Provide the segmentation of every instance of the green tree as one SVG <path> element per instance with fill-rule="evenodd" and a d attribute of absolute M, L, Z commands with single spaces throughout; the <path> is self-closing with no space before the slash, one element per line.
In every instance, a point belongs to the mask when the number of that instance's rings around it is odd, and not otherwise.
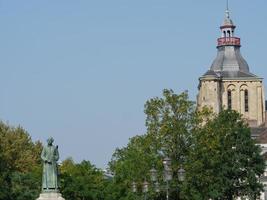
<path fill-rule="evenodd" d="M 133 182 L 139 183 L 138 187 L 140 188 L 142 183 L 145 179 L 149 180 L 149 175 L 148 173 L 153 163 L 155 155 L 151 147 L 151 138 L 149 138 L 147 134 L 142 136 L 136 136 L 130 139 L 130 141 L 127 147 L 121 149 L 117 149 L 113 155 L 111 162 L 109 164 L 110 169 L 115 175 L 113 181 L 113 187 L 115 192 L 113 194 L 113 199 L 130 199 L 135 198 L 131 192 L 131 187 Z"/>
<path fill-rule="evenodd" d="M 145 107 L 147 134 L 146 135 L 133 137 L 125 148 L 119 149 L 116 150 L 110 163 L 110 167 L 115 176 L 114 178 L 117 184 L 119 184 L 121 189 L 117 198 L 124 199 L 128 199 L 131 185 L 133 181 L 139 182 L 139 188 L 141 187 L 140 183 L 145 180 L 150 180 L 150 176 L 149 171 L 152 167 L 154 165 L 158 172 L 163 172 L 162 159 L 167 155 L 172 161 L 173 181 L 171 184 L 175 188 L 171 194 L 173 198 L 178 198 L 177 186 L 180 185 L 177 173 L 180 167 L 185 164 L 185 159 L 192 144 L 192 131 L 198 127 L 200 123 L 202 113 L 196 112 L 194 102 L 190 101 L 188 97 L 188 93 L 184 92 L 179 95 L 175 94 L 172 90 L 163 90 L 163 98 L 152 98 L 146 102 Z M 159 173 L 159 181 L 163 182 L 162 173 Z M 155 193 L 150 193 L 150 198 L 156 198 Z"/>
<path fill-rule="evenodd" d="M 99 200 L 104 199 L 104 186 L 105 182 L 103 172 L 97 168 L 88 161 L 83 161 L 79 164 L 75 164 L 72 159 L 68 159 L 62 162 L 61 168 L 61 191 L 63 195 L 66 199 L 81 200 Z"/>
<path fill-rule="evenodd" d="M 147 132 L 145 135 L 133 137 L 125 148 L 117 149 L 114 154 L 110 163 L 110 168 L 115 175 L 114 179 L 115 187 L 115 199 L 127 200 L 133 198 L 131 191 L 131 183 L 135 181 L 139 183 L 138 188 L 140 192 L 142 180 L 149 180 L 149 171 L 154 164 L 158 172 L 163 172 L 162 159 L 165 155 L 171 158 L 173 175 L 171 198 L 175 199 L 204 200 L 208 199 L 221 200 L 231 200 L 239 196 L 254 199 L 258 196 L 262 188 L 258 178 L 263 173 L 264 167 L 264 161 L 260 153 L 260 149 L 251 138 L 250 129 L 237 112 L 228 110 L 222 112 L 218 115 L 213 114 L 210 110 L 206 108 L 201 111 L 196 110 L 194 102 L 189 100 L 187 92 L 177 95 L 171 90 L 164 90 L 162 98 L 153 98 L 146 102 L 145 108 Z M 179 181 L 177 172 L 181 166 L 186 169 L 186 179 L 183 183 Z M 149 199 L 160 199 L 163 194 L 161 193 L 158 197 L 154 192 L 149 192 Z M 163 184 L 162 178 L 163 174 L 159 173 L 159 181 Z"/>
<path fill-rule="evenodd" d="M 187 161 L 186 170 L 187 168 L 186 190 L 189 195 L 188 199 L 196 199 L 202 200 L 207 199 L 230 200 L 234 199 L 237 197 L 247 197 L 254 200 L 258 197 L 262 189 L 262 185 L 259 181 L 259 177 L 263 174 L 265 166 L 263 158 L 260 154 L 261 150 L 251 138 L 250 130 L 248 126 L 237 112 L 229 110 L 225 110 L 213 119 L 207 121 L 205 125 L 194 133 L 194 146 L 190 151 Z"/>
<path fill-rule="evenodd" d="M 1 185 L 0 190 L 0 199 L 6 199 L 4 198 L 8 195 L 7 191 L 8 187 L 6 180 L 7 180 L 7 174 L 8 174 L 5 160 L 4 155 L 3 149 L 2 145 L 3 146 L 1 142 L 0 143 L 0 187 Z"/>
<path fill-rule="evenodd" d="M 7 168 L 12 171 L 26 172 L 31 171 L 32 167 L 37 164 L 41 164 L 40 154 L 42 147 L 41 143 L 39 142 L 34 143 L 31 138 L 29 134 L 21 127 L 13 127 L 5 124 L 1 122 L 0 125 L 0 140 L 2 145 L 4 157 L 5 159 Z"/>
<path fill-rule="evenodd" d="M 31 139 L 28 133 L 21 127 L 13 127 L 0 121 L 0 180 L 1 184 L 0 191 L 0 200 L 23 200 L 36 199 L 36 195 L 40 190 L 40 186 L 41 180 L 36 177 L 38 173 L 40 173 L 41 166 L 41 162 L 39 158 L 42 146 L 40 142 L 34 143 Z"/>
<path fill-rule="evenodd" d="M 41 190 L 40 188 L 42 173 L 41 167 L 37 166 L 36 166 L 32 168 L 32 171 L 28 172 L 22 172 L 24 173 L 18 172 L 13 172 L 12 175 L 11 180 L 12 190 L 11 188 L 12 194 L 12 199 L 21 200 L 26 200 L 30 199 L 35 200 L 39 195 Z"/>
<path fill-rule="evenodd" d="M 185 160 L 190 149 L 192 144 L 192 133 L 199 125 L 201 121 L 201 117 L 204 113 L 197 112 L 195 107 L 195 103 L 189 100 L 188 93 L 184 92 L 180 94 L 176 94 L 171 90 L 164 89 L 162 98 L 153 98 L 146 102 L 145 107 L 147 134 L 154 140 L 151 146 L 158 155 L 157 163 L 158 163 L 156 168 L 162 172 L 162 157 L 166 156 L 170 158 L 172 163 L 171 167 L 173 174 L 173 179 L 171 183 L 173 187 L 171 194 L 171 198 L 179 199 L 180 195 L 182 195 L 181 190 L 182 189 L 181 184 L 178 179 L 178 170 L 185 165 Z M 179 187 L 179 190 L 176 188 Z"/>

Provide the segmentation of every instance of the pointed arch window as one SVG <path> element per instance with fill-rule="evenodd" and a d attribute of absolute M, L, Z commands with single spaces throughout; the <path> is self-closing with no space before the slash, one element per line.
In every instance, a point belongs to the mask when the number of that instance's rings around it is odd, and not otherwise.
<path fill-rule="evenodd" d="M 249 101 L 248 92 L 247 88 L 244 92 L 244 100 L 245 112 L 248 112 L 249 110 Z"/>
<path fill-rule="evenodd" d="M 228 104 L 228 109 L 230 109 L 231 111 L 232 107 L 232 91 L 230 90 L 228 90 L 227 95 L 227 104 L 228 102 L 227 106 Z"/>

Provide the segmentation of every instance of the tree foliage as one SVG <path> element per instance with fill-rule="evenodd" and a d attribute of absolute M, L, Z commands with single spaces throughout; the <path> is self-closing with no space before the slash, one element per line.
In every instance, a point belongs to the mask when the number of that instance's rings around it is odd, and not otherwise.
<path fill-rule="evenodd" d="M 129 192 L 132 182 L 134 181 L 139 183 L 139 189 L 142 187 L 141 183 L 145 180 L 150 180 L 149 170 L 154 166 L 159 171 L 158 181 L 163 184 L 162 163 L 162 159 L 165 157 L 170 157 L 172 161 L 172 168 L 174 173 L 174 177 L 172 185 L 178 185 L 178 177 L 177 173 L 179 168 L 184 164 L 186 155 L 187 155 L 191 145 L 192 138 L 191 133 L 199 124 L 199 113 L 195 112 L 194 102 L 190 101 L 189 100 L 187 92 L 177 95 L 171 90 L 163 90 L 163 98 L 153 98 L 147 101 L 145 107 L 147 133 L 142 136 L 137 136 L 131 139 L 127 147 L 115 151 L 113 158 L 110 164 L 111 169 L 115 175 L 115 179 L 117 183 L 122 185 L 123 191 L 120 195 L 121 200 Z M 173 198 L 177 198 L 178 192 L 174 189 L 172 193 Z M 150 197 L 161 198 L 152 192 Z"/>
<path fill-rule="evenodd" d="M 165 185 L 162 178 L 163 174 L 162 158 L 166 156 L 171 157 L 172 163 L 173 179 L 171 183 L 173 190 L 171 190 L 171 198 L 175 199 L 202 200 L 210 199 L 219 200 L 232 200 L 238 196 L 253 199 L 257 198 L 263 186 L 259 181 L 259 176 L 263 173 L 264 167 L 264 161 L 260 153 L 260 149 L 251 138 L 250 129 L 237 112 L 228 110 L 223 111 L 218 115 L 213 114 L 212 111 L 206 108 L 201 111 L 196 110 L 194 102 L 188 99 L 187 91 L 177 96 L 172 90 L 164 90 L 162 98 L 153 98 L 146 102 L 145 107 L 147 133 L 142 136 L 137 136 L 131 139 L 127 147 L 116 150 L 110 163 L 111 169 L 115 175 L 115 180 L 120 187 L 119 199 L 129 199 L 129 195 L 132 181 L 138 181 L 140 191 L 142 181 L 149 180 L 149 171 L 154 164 L 159 173 L 159 180 L 161 185 Z M 184 182 L 178 180 L 178 171 L 180 167 L 186 168 L 186 178 Z M 150 181 L 150 187 L 149 198 L 162 198 L 152 193 L 153 185 Z M 166 191 L 163 189 L 161 195 Z"/>
<path fill-rule="evenodd" d="M 33 170 L 30 172 L 23 173 L 19 172 L 14 172 L 12 173 L 11 182 L 11 193 L 12 199 L 19 200 L 27 200 L 32 199 L 32 200 L 36 199 L 39 195 L 40 194 L 41 174 L 41 169 L 38 165 L 31 169 Z"/>
<path fill-rule="evenodd" d="M 208 121 L 204 126 L 196 131 L 194 136 L 195 138 L 194 147 L 192 148 L 188 157 L 187 174 L 187 194 L 191 195 L 188 199 L 215 199 L 230 200 L 239 197 L 247 197 L 250 199 L 256 199 L 259 195 L 263 185 L 259 181 L 259 177 L 263 174 L 265 166 L 263 158 L 260 154 L 261 150 L 259 146 L 255 145 L 255 141 L 251 139 L 250 129 L 241 117 L 242 116 L 235 111 L 225 110 L 213 119 Z"/>
<path fill-rule="evenodd" d="M 61 185 L 62 189 L 61 191 L 63 195 L 66 199 L 83 200 L 104 200 L 104 194 L 103 192 L 105 188 L 105 184 L 104 175 L 102 171 L 98 169 L 88 161 L 83 161 L 79 164 L 75 164 L 72 159 L 68 159 L 62 162 L 61 168 Z"/>
<path fill-rule="evenodd" d="M 41 181 L 39 177 L 41 164 L 39 157 L 41 150 L 41 142 L 33 143 L 28 133 L 21 127 L 13 127 L 6 124 L 0 121 L 0 181 L 1 185 L 0 190 L 0 200 L 15 200 L 13 199 L 21 200 L 32 199 L 36 198 L 36 194 L 39 192 L 40 188 L 39 188 Z"/>
<path fill-rule="evenodd" d="M 131 192 L 131 185 L 133 181 L 140 183 L 139 188 L 141 183 L 144 179 L 148 179 L 148 172 L 150 168 L 153 163 L 155 154 L 151 150 L 151 142 L 150 138 L 145 135 L 143 136 L 136 136 L 130 139 L 130 141 L 127 147 L 121 149 L 117 149 L 113 155 L 112 159 L 110 163 L 110 170 L 115 174 L 114 181 L 114 185 L 116 189 L 115 198 L 118 199 L 128 199 Z"/>

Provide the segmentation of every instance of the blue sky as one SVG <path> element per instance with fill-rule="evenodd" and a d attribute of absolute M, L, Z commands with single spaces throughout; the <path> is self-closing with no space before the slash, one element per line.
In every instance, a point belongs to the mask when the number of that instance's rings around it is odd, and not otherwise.
<path fill-rule="evenodd" d="M 38 1 L 34 0 L 0 0 L 0 63 L 1 73 L 0 86 L 1 90 L 0 103 L 0 119 L 13 125 L 22 125 L 31 135 L 34 140 L 40 140 L 44 142 L 49 136 L 53 136 L 60 149 L 62 159 L 71 156 L 77 161 L 85 159 L 90 161 L 100 167 L 105 167 L 116 147 L 121 147 L 126 145 L 130 137 L 145 132 L 143 110 L 145 101 L 151 97 L 160 96 L 163 88 L 171 88 L 178 93 L 189 89 L 190 97 L 194 100 L 197 93 L 198 77 L 208 69 L 216 55 L 216 40 L 220 35 L 219 27 L 224 17 L 225 0 L 207 0 L 203 1 L 189 0 L 59 0 Z M 231 16 L 237 26 L 236 34 L 242 38 L 242 54 L 248 62 L 252 72 L 267 79 L 267 42 L 266 38 L 267 32 L 267 1 L 230 0 Z"/>

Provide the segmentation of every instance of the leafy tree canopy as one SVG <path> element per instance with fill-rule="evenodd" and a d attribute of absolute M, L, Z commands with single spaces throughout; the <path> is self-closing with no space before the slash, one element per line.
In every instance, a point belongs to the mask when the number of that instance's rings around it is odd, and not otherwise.
<path fill-rule="evenodd" d="M 265 166 L 264 160 L 261 154 L 261 150 L 259 146 L 255 145 L 255 141 L 251 137 L 250 129 L 242 118 L 240 114 L 235 111 L 225 110 L 213 119 L 208 121 L 205 125 L 197 130 L 194 135 L 195 140 L 193 148 L 191 148 L 187 161 L 187 194 L 190 194 L 189 199 L 221 199 L 230 200 L 239 197 L 247 197 L 250 199 L 256 199 L 262 189 L 262 185 L 259 181 L 259 177 L 263 174 Z"/>
<path fill-rule="evenodd" d="M 150 180 L 149 170 L 154 166 L 158 171 L 158 179 L 161 185 L 165 185 L 162 172 L 163 170 L 162 161 L 163 157 L 167 156 L 171 158 L 172 164 L 173 179 L 171 182 L 171 198 L 176 199 L 180 198 L 189 200 L 224 199 L 230 200 L 239 196 L 254 199 L 257 197 L 262 189 L 262 185 L 259 181 L 259 176 L 263 173 L 264 167 L 264 161 L 260 153 L 260 149 L 251 138 L 250 129 L 237 112 L 228 110 L 223 111 L 218 115 L 213 114 L 209 109 L 205 108 L 199 112 L 196 108 L 194 102 L 189 100 L 187 92 L 177 95 L 171 90 L 164 90 L 161 98 L 153 98 L 146 102 L 145 107 L 147 133 L 143 135 L 131 138 L 127 147 L 116 150 L 110 163 L 110 168 L 115 175 L 114 180 L 116 183 L 118 196 L 117 199 L 131 199 L 131 183 L 135 180 L 138 184 L 138 190 L 141 191 L 141 185 L 144 180 Z M 182 166 L 186 171 L 186 178 L 184 182 L 178 181 L 178 171 Z M 149 194 L 149 198 L 158 198 L 166 192 L 163 186 L 162 191 L 159 196 L 150 190 Z M 150 181 L 150 189 L 153 189 L 153 185 Z"/>
<path fill-rule="evenodd" d="M 110 167 L 115 175 L 115 179 L 121 186 L 121 196 L 126 196 L 131 188 L 131 183 L 134 181 L 139 183 L 139 190 L 141 190 L 141 184 L 145 179 L 150 180 L 149 170 L 154 166 L 158 171 L 158 181 L 163 183 L 162 164 L 162 160 L 165 156 L 171 158 L 172 162 L 172 167 L 174 174 L 173 184 L 178 182 L 177 170 L 185 163 L 185 158 L 192 143 L 192 137 L 191 132 L 200 124 L 201 117 L 199 117 L 205 113 L 196 112 L 195 109 L 194 102 L 189 100 L 187 92 L 177 95 L 171 90 L 163 90 L 163 98 L 153 98 L 147 101 L 145 107 L 147 133 L 145 135 L 133 137 L 125 148 L 119 149 L 116 150 L 110 163 Z M 173 198 L 179 194 L 174 189 Z M 151 195 L 156 196 L 153 192 Z"/>
<path fill-rule="evenodd" d="M 70 157 L 69 159 L 64 160 L 60 168 L 61 170 L 61 184 L 62 192 L 63 196 L 67 199 L 82 200 L 99 200 L 104 199 L 104 194 L 105 184 L 104 175 L 102 171 L 98 169 L 88 161 L 82 161 L 81 163 L 75 164 L 73 160 Z"/>
<path fill-rule="evenodd" d="M 42 146 L 40 142 L 33 143 L 28 133 L 21 127 L 13 127 L 0 121 L 0 186 L 0 199 L 3 200 L 15 199 L 19 200 L 34 199 L 40 190 L 40 182 L 41 162 L 39 157 L 41 150 Z"/>

